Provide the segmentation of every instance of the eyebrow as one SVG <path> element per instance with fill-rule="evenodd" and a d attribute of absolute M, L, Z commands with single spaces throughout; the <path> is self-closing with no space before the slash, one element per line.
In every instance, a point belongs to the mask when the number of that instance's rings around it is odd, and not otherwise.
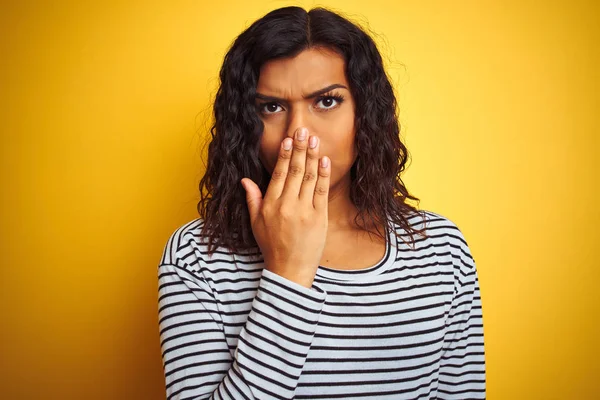
<path fill-rule="evenodd" d="M 311 99 L 319 96 L 332 90 L 337 88 L 341 88 L 348 89 L 345 85 L 339 84 L 333 84 L 318 90 L 302 97 L 305 99 Z M 285 99 L 272 96 L 267 96 L 256 92 L 255 98 L 263 100 L 276 102 L 287 103 Z"/>

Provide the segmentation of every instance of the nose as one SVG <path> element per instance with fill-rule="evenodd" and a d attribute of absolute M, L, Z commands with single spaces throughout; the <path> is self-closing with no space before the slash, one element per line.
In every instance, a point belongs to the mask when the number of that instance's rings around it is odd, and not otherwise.
<path fill-rule="evenodd" d="M 304 110 L 300 107 L 293 107 L 288 114 L 287 128 L 286 137 L 294 137 L 296 131 L 300 128 L 304 127 L 308 129 L 310 135 L 312 131 L 312 127 L 310 123 L 310 114 L 309 110 L 304 109 Z"/>

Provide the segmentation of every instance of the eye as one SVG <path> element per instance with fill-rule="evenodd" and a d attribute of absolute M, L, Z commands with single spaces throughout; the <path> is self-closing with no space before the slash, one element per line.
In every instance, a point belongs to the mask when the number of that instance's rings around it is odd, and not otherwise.
<path fill-rule="evenodd" d="M 260 111 L 264 114 L 270 114 L 277 113 L 279 108 L 283 109 L 282 108 L 279 104 L 275 103 L 264 103 L 260 105 Z"/>
<path fill-rule="evenodd" d="M 321 103 L 323 105 L 321 106 L 317 106 L 318 109 L 324 110 L 326 111 L 334 108 L 340 105 L 343 101 L 343 97 L 342 96 L 332 95 L 328 95 L 330 96 L 325 96 L 317 98 L 317 104 Z"/>

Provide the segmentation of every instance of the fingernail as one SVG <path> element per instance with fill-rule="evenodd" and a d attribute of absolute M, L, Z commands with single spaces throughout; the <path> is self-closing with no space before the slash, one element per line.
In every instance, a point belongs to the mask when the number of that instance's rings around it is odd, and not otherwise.
<path fill-rule="evenodd" d="M 329 164 L 329 160 L 328 157 L 325 156 L 321 158 L 321 165 L 323 168 L 327 168 Z"/>
<path fill-rule="evenodd" d="M 307 131 L 307 129 L 305 128 L 301 128 L 298 133 L 298 137 L 297 135 L 298 140 L 302 141 L 306 139 Z"/>
<path fill-rule="evenodd" d="M 315 136 L 311 136 L 309 140 L 309 144 L 310 148 L 315 148 L 317 145 L 317 137 Z"/>
<path fill-rule="evenodd" d="M 290 150 L 292 147 L 292 140 L 288 138 L 286 138 L 283 142 L 283 148 L 286 150 Z"/>

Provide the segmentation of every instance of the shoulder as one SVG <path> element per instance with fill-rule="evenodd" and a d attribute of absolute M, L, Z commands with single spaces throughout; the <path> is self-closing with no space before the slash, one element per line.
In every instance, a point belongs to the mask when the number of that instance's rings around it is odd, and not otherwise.
<path fill-rule="evenodd" d="M 463 233 L 456 223 L 449 218 L 439 213 L 434 212 L 430 210 L 419 210 L 416 215 L 411 216 L 408 220 L 411 226 L 416 229 L 425 229 L 426 236 L 436 239 L 442 238 L 455 243 L 461 243 L 462 245 L 467 246 L 467 242 Z"/>
<path fill-rule="evenodd" d="M 169 235 L 166 243 L 164 247 L 162 256 L 159 264 L 166 264 L 177 265 L 187 253 L 199 247 L 200 243 L 200 235 L 204 221 L 200 218 L 196 218 L 174 229 Z"/>
<path fill-rule="evenodd" d="M 420 210 L 418 216 L 413 216 L 409 221 L 413 227 L 420 229 L 425 228 L 426 237 L 418 240 L 416 252 L 429 256 L 434 256 L 436 259 L 436 264 L 452 270 L 452 274 L 454 278 L 455 292 L 469 283 L 472 283 L 477 280 L 476 264 L 464 234 L 455 222 L 449 218 L 439 213 L 428 210 Z"/>
<path fill-rule="evenodd" d="M 247 264 L 256 262 L 248 261 L 255 258 L 259 255 L 256 251 L 234 252 L 219 246 L 210 254 L 208 250 L 208 237 L 203 233 L 204 221 L 202 218 L 198 217 L 178 227 L 171 232 L 165 244 L 160 262 L 160 265 L 170 265 L 196 273 L 200 272 L 204 274 L 208 270 L 234 269 L 238 263 Z"/>
<path fill-rule="evenodd" d="M 458 258 L 466 265 L 472 265 L 474 268 L 474 261 L 466 238 L 459 226 L 451 219 L 444 215 L 430 210 L 419 210 L 417 214 L 413 216 L 409 219 L 409 223 L 416 229 L 424 229 L 426 237 L 420 247 L 428 246 L 426 247 L 444 248 L 451 253 L 454 258 Z"/>

